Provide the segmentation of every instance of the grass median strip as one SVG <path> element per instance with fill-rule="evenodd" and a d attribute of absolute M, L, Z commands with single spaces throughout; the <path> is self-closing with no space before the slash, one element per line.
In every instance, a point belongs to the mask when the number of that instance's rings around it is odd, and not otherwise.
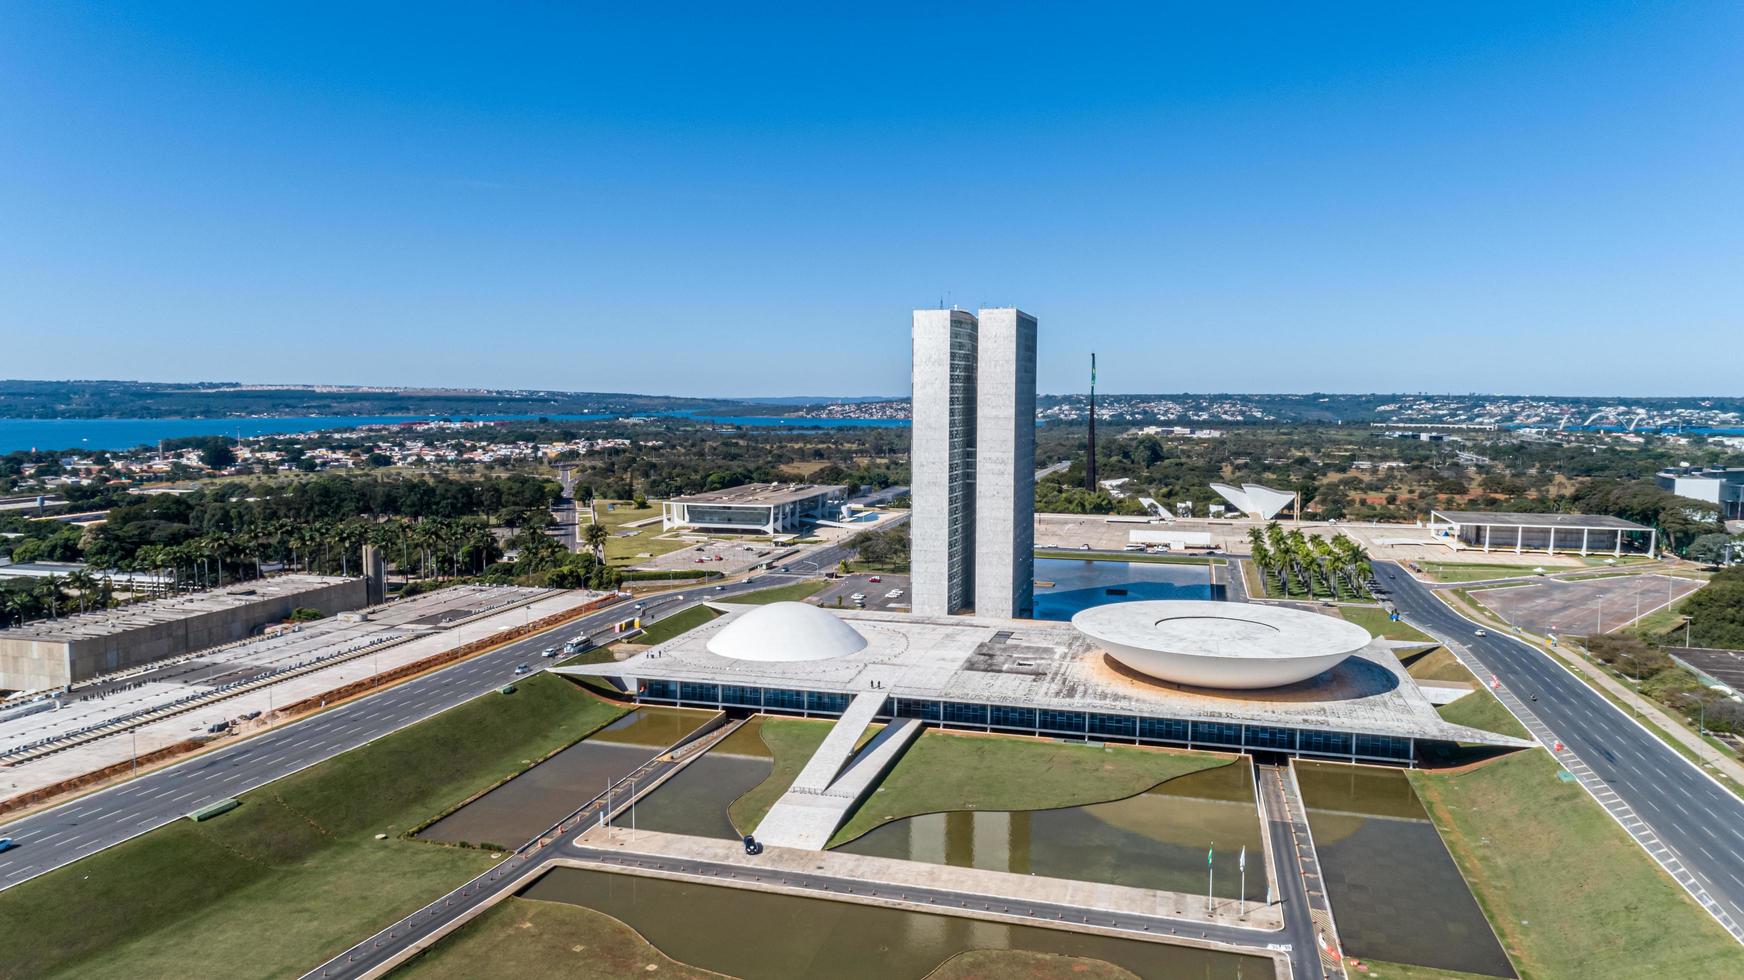
<path fill-rule="evenodd" d="M 1177 776 L 1230 764 L 1232 757 L 1208 753 L 1056 742 L 1032 738 L 954 734 L 930 729 L 919 736 L 872 794 L 861 804 L 831 841 L 831 846 L 843 844 L 891 820 L 928 813 L 958 810 L 1035 810 L 1097 803 L 1129 797 Z"/>
<path fill-rule="evenodd" d="M 750 592 L 724 598 L 723 602 L 739 604 L 766 604 L 784 601 L 800 601 L 818 592 L 828 583 L 823 579 L 803 581 Z"/>
<path fill-rule="evenodd" d="M 1408 775 L 1491 923 L 1525 978 L 1635 978 L 1744 976 L 1744 949 L 1672 882 L 1579 785 L 1558 780 L 1558 765 L 1543 751 L 1522 751 L 1468 769 L 1439 772 L 1412 769 Z"/>
<path fill-rule="evenodd" d="M 1403 620 L 1390 620 L 1385 610 L 1377 606 L 1358 606 L 1346 605 L 1338 607 L 1338 612 L 1345 620 L 1360 626 L 1376 637 L 1417 642 L 1434 643 L 1433 639 Z"/>
<path fill-rule="evenodd" d="M 651 646 L 663 643 L 716 618 L 719 614 L 706 606 L 698 605 L 657 621 L 649 626 L 640 634 L 632 638 L 632 642 L 640 645 Z"/>
<path fill-rule="evenodd" d="M 1508 736 L 1529 739 L 1531 735 L 1506 707 L 1486 689 L 1480 686 L 1452 703 L 1437 707 L 1438 713 L 1448 722 Z"/>
<path fill-rule="evenodd" d="M 0 896 L 0 977 L 133 978 L 143 976 L 277 977 L 297 974 L 490 866 L 488 853 L 403 840 L 398 836 L 443 809 L 610 722 L 625 710 L 597 699 L 556 676 L 541 675 L 521 681 L 514 696 L 489 694 L 241 796 L 241 807 L 206 822 L 179 821 L 5 891 Z"/>

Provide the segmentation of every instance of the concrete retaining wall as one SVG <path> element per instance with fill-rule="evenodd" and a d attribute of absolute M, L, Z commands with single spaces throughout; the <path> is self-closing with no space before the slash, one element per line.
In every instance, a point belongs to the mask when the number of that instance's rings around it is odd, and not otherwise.
<path fill-rule="evenodd" d="M 363 607 L 366 602 L 366 580 L 355 578 L 280 595 L 267 596 L 227 608 L 196 612 L 168 621 L 147 624 L 102 635 L 71 640 L 9 638 L 0 632 L 0 688 L 19 690 L 48 690 L 112 672 L 247 638 L 261 626 L 285 619 L 297 607 L 308 607 L 329 615 Z"/>

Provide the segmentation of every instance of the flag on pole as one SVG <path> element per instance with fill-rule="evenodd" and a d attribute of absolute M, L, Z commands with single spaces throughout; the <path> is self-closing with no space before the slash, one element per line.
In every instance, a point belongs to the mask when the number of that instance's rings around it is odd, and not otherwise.
<path fill-rule="evenodd" d="M 1213 863 L 1214 847 L 1214 843 L 1208 851 L 1207 859 L 1208 867 L 1211 867 Z"/>
<path fill-rule="evenodd" d="M 1245 872 L 1245 858 L 1246 850 L 1245 845 L 1241 848 L 1238 864 L 1239 870 Z"/>

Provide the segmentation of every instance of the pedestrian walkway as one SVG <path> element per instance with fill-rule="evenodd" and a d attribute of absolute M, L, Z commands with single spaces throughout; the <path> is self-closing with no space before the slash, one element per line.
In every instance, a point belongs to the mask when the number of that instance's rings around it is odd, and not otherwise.
<path fill-rule="evenodd" d="M 823 850 L 850 812 L 921 731 L 924 725 L 916 719 L 901 719 L 887 726 L 844 768 L 864 730 L 883 705 L 884 693 L 859 695 L 786 793 L 778 800 L 753 833 L 765 845 L 814 851 Z"/>
<path fill-rule="evenodd" d="M 857 695 L 793 782 L 791 789 L 803 793 L 823 793 L 841 772 L 853 754 L 861 736 L 882 709 L 889 696 L 884 691 L 869 691 Z"/>
<path fill-rule="evenodd" d="M 1209 904 L 1205 894 L 1175 892 L 966 867 L 959 867 L 834 851 L 819 852 L 770 846 L 756 856 L 747 855 L 737 841 L 645 831 L 629 831 L 620 826 L 607 833 L 592 828 L 555 858 L 560 863 L 571 856 L 595 852 L 714 865 L 746 874 L 753 871 L 772 876 L 811 875 L 854 887 L 853 891 L 837 887 L 838 894 L 860 894 L 873 887 L 930 889 L 968 899 L 992 899 L 1012 903 L 1049 903 L 1088 913 L 1114 913 L 1220 926 L 1261 934 L 1278 932 L 1284 925 L 1280 907 L 1219 897 Z"/>
<path fill-rule="evenodd" d="M 1283 898 L 1286 905 L 1306 899 L 1306 915 L 1316 948 L 1322 975 L 1329 978 L 1345 978 L 1341 948 L 1316 851 L 1292 766 L 1265 764 L 1255 767 L 1268 824 L 1268 834 L 1278 841 L 1280 873 L 1291 871 L 1290 879 L 1296 887 L 1285 888 Z M 1289 910 L 1286 915 L 1300 922 L 1303 910 Z"/>

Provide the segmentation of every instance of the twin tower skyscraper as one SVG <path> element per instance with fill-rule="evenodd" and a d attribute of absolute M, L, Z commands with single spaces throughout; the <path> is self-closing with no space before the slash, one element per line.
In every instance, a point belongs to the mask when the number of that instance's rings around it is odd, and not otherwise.
<path fill-rule="evenodd" d="M 1037 320 L 1016 308 L 994 308 L 974 314 L 957 309 L 916 310 L 913 314 L 911 493 L 911 609 L 917 615 L 944 616 L 972 609 L 979 616 L 1028 619 L 1033 611 L 1036 360 Z"/>

